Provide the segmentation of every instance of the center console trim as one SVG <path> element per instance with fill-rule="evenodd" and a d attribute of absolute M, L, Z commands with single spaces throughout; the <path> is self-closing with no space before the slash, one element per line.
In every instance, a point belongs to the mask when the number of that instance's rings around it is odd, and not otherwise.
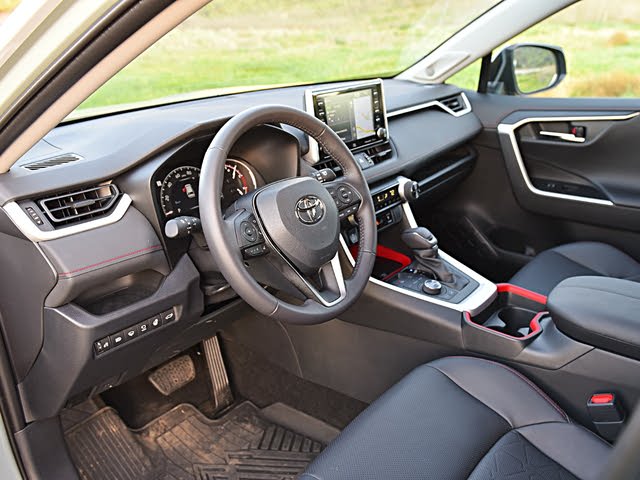
<path fill-rule="evenodd" d="M 372 277 L 368 281 L 392 291 L 406 295 L 430 303 L 446 307 L 459 312 L 468 312 L 472 315 L 476 315 L 486 308 L 497 296 L 497 286 L 468 267 L 447 254 L 441 250 L 439 252 L 442 259 L 479 283 L 479 287 L 460 303 L 456 304 L 434 298 L 427 295 L 398 287 Z M 401 205 L 405 216 L 411 228 L 418 227 L 408 202 L 404 201 Z M 355 261 L 341 233 L 340 242 L 343 250 L 352 267 L 355 266 Z M 409 180 L 401 176 L 398 180 L 400 185 Z"/>

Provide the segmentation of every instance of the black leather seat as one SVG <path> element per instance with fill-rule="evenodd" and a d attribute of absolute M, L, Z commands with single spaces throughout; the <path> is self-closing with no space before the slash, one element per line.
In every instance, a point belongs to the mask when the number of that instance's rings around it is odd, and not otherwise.
<path fill-rule="evenodd" d="M 467 357 L 448 357 L 417 368 L 373 403 L 344 430 L 308 468 L 300 478 L 304 480 L 404 479 L 538 480 L 593 479 L 602 478 L 599 474 L 611 450 L 610 446 L 590 431 L 572 422 L 562 410 L 537 387 L 518 372 L 495 362 Z"/>
<path fill-rule="evenodd" d="M 640 263 L 616 248 L 607 244 L 595 242 L 577 242 L 556 247 L 542 252 L 516 274 L 509 282 L 546 296 L 561 281 L 571 277 L 580 276 L 603 276 L 636 281 L 640 281 Z"/>

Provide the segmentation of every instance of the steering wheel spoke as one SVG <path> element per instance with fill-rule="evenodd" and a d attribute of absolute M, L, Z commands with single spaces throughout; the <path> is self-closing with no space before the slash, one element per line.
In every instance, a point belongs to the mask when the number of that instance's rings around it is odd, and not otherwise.
<path fill-rule="evenodd" d="M 225 225 L 230 237 L 235 238 L 237 246 L 245 260 L 250 260 L 267 255 L 270 251 L 269 246 L 265 239 L 265 235 L 251 208 L 239 208 L 225 217 Z"/>
<path fill-rule="evenodd" d="M 321 267 L 315 275 L 304 274 L 297 269 L 285 258 L 281 254 L 282 264 L 282 272 L 296 289 L 307 299 L 315 302 L 325 307 L 331 307 L 338 304 L 346 297 L 347 291 L 346 284 L 339 258 L 338 252 L 331 260 Z"/>
<path fill-rule="evenodd" d="M 357 213 L 362 203 L 362 197 L 357 188 L 352 185 L 348 182 L 342 179 L 339 180 L 323 184 L 330 194 L 338 209 L 339 214 L 338 215 L 340 220 L 345 219 Z"/>

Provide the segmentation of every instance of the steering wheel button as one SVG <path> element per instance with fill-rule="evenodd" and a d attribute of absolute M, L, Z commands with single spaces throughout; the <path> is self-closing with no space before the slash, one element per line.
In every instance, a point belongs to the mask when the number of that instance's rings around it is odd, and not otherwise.
<path fill-rule="evenodd" d="M 339 198 L 343 203 L 348 204 L 352 202 L 353 200 L 353 193 L 349 188 L 345 186 L 342 186 L 338 188 L 338 192 Z"/>
<path fill-rule="evenodd" d="M 257 241 L 258 235 L 258 231 L 256 227 L 252 224 L 246 221 L 243 221 L 240 226 L 241 232 L 244 238 L 248 241 L 252 243 Z"/>

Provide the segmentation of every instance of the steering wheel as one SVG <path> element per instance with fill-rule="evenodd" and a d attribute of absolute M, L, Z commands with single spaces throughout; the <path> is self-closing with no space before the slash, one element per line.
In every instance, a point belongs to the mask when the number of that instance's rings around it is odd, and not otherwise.
<path fill-rule="evenodd" d="M 210 252 L 224 277 L 240 297 L 261 314 L 275 319 L 297 324 L 315 324 L 337 317 L 355 302 L 362 293 L 372 272 L 375 259 L 377 232 L 374 207 L 366 179 L 350 151 L 341 139 L 321 121 L 298 109 L 277 105 L 268 105 L 248 109 L 229 120 L 214 137 L 204 157 L 200 178 L 199 199 L 202 227 Z M 314 138 L 327 154 L 341 166 L 343 176 L 332 182 L 322 183 L 312 177 L 300 176 L 274 182 L 243 196 L 223 213 L 221 203 L 225 161 L 235 142 L 251 128 L 264 124 L 287 124 L 304 132 Z M 345 280 L 339 257 L 340 239 L 340 219 L 352 214 L 356 218 L 359 229 L 358 255 L 350 277 Z M 294 298 L 287 300 L 273 294 L 273 288 Z"/>

